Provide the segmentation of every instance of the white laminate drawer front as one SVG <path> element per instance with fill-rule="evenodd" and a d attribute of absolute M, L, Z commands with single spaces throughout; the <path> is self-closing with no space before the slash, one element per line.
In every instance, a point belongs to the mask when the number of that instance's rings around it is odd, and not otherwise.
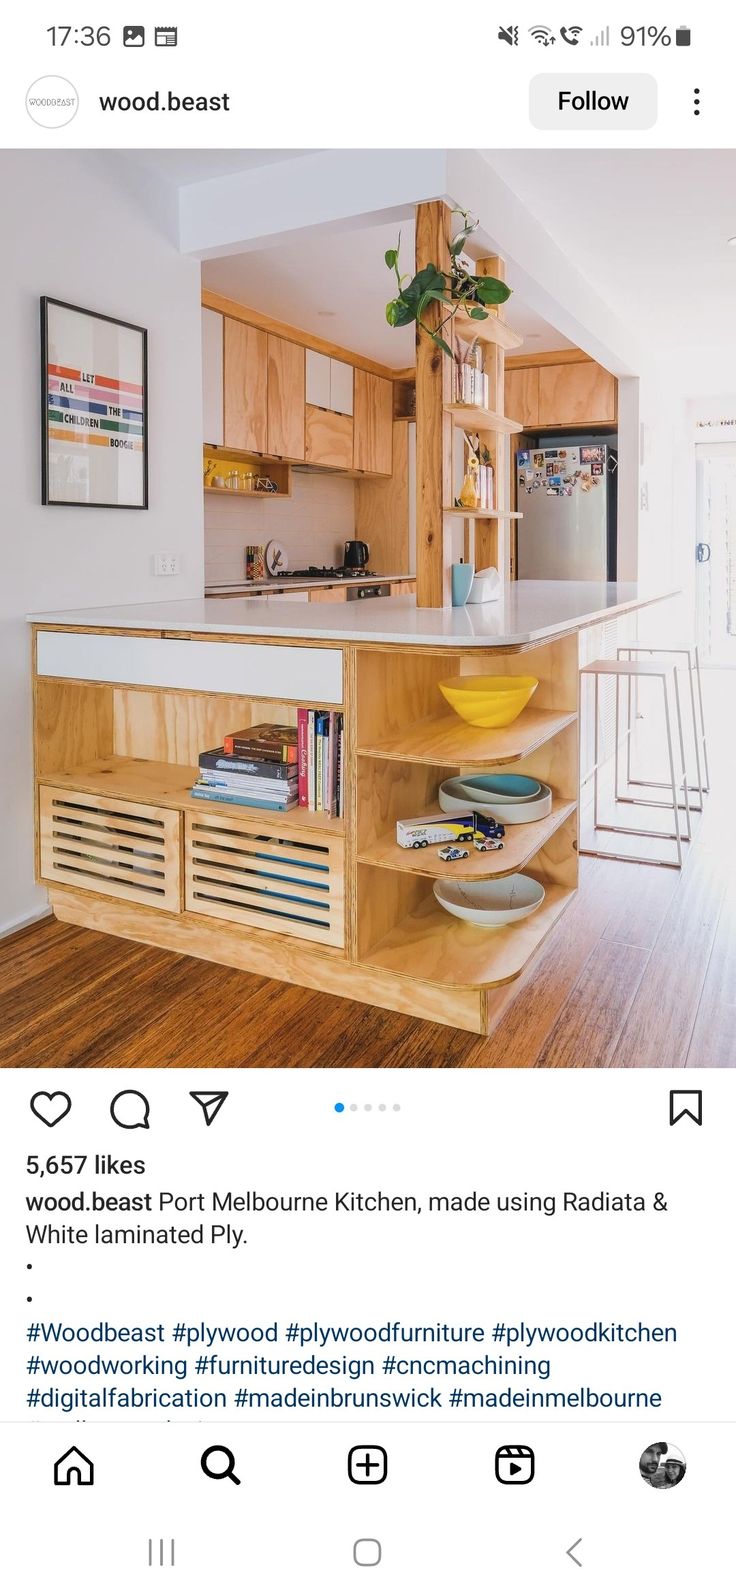
<path fill-rule="evenodd" d="M 331 359 L 330 364 L 330 407 L 332 411 L 351 416 L 353 415 L 353 367 L 345 362 Z"/>
<path fill-rule="evenodd" d="M 306 403 L 325 409 L 330 409 L 330 369 L 331 363 L 329 357 L 310 349 L 306 349 Z"/>
<path fill-rule="evenodd" d="M 342 703 L 342 650 L 338 648 L 201 641 L 40 631 L 37 640 L 37 671 L 40 676 L 156 687 L 269 697 L 282 701 L 291 699 L 325 704 Z"/>

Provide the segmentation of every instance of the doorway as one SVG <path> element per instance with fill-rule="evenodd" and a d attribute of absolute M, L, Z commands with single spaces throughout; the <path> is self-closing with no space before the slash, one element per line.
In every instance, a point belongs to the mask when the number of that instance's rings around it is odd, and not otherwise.
<path fill-rule="evenodd" d="M 736 668 L 736 443 L 696 445 L 696 631 L 702 663 L 713 668 Z"/>

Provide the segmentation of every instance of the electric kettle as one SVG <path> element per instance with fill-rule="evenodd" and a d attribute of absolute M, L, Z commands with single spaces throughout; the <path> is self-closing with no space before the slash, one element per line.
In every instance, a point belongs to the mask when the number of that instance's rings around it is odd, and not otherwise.
<path fill-rule="evenodd" d="M 367 566 L 369 558 L 369 547 L 365 542 L 351 540 L 345 542 L 344 567 L 351 570 L 362 570 Z"/>

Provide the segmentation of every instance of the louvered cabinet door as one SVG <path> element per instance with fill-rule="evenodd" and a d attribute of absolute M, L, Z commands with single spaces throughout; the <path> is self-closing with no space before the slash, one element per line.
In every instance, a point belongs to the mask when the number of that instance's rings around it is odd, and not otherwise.
<path fill-rule="evenodd" d="M 173 913 L 180 912 L 180 814 L 173 810 L 50 786 L 41 785 L 39 795 L 40 848 L 41 876 L 45 882 L 89 891 Z"/>
<path fill-rule="evenodd" d="M 342 838 L 323 836 L 321 832 L 290 829 L 286 823 L 272 823 L 266 811 L 254 822 L 236 820 L 228 814 L 187 814 L 185 848 L 185 899 L 187 911 L 340 948 L 344 941 L 344 844 Z"/>

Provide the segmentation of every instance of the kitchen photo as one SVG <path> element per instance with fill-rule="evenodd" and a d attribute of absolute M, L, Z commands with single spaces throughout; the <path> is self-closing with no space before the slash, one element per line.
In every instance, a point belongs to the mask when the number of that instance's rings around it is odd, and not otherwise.
<path fill-rule="evenodd" d="M 15 399 L 8 411 L 0 596 L 4 823 L 0 832 L 0 1067 L 697 1067 L 734 1065 L 736 838 L 731 818 L 736 618 L 736 391 L 730 354 L 736 334 L 732 152 L 662 152 L 540 150 L 3 151 L 0 190 L 16 225 L 3 244 L 4 361 Z M 675 267 L 687 207 L 687 284 Z"/>

